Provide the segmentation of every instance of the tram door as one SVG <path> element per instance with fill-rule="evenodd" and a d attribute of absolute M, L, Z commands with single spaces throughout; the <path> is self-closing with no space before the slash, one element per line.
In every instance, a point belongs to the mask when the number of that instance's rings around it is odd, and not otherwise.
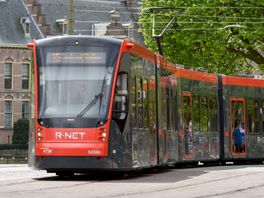
<path fill-rule="evenodd" d="M 230 121 L 232 133 L 231 140 L 231 147 L 233 155 L 240 154 L 244 155 L 246 151 L 246 129 L 245 131 L 246 128 L 245 123 L 246 125 L 245 118 L 245 99 L 241 98 L 231 98 L 231 102 L 230 115 L 231 118 Z"/>
<path fill-rule="evenodd" d="M 184 135 L 184 140 L 185 154 L 184 152 L 185 158 L 193 158 L 193 136 L 192 117 L 192 97 L 191 93 L 183 93 L 183 117 Z"/>

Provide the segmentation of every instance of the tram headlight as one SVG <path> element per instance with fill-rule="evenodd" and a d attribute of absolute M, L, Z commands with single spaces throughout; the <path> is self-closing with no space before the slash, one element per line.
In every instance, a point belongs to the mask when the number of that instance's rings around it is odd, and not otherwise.
<path fill-rule="evenodd" d="M 42 141 L 42 137 L 37 137 L 38 142 L 39 141 Z"/>
<path fill-rule="evenodd" d="M 102 138 L 102 141 L 105 142 L 106 140 L 106 138 Z"/>
<path fill-rule="evenodd" d="M 101 134 L 103 135 L 101 136 L 105 138 L 106 136 L 106 132 L 104 132 Z"/>
<path fill-rule="evenodd" d="M 42 136 L 42 134 L 43 133 L 39 132 L 38 131 L 37 136 Z"/>

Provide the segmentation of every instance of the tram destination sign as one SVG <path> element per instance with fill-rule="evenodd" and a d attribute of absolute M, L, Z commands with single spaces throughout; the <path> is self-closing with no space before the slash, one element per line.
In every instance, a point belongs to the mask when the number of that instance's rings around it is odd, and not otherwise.
<path fill-rule="evenodd" d="M 106 53 L 104 52 L 48 52 L 47 55 L 47 63 L 50 64 L 79 64 L 77 63 L 82 64 L 84 63 L 89 64 L 105 64 L 106 62 Z"/>

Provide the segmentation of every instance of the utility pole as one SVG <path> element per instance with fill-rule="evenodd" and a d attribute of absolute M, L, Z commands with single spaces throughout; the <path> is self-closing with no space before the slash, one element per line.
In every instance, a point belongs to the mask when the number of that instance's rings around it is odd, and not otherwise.
<path fill-rule="evenodd" d="M 69 10 L 68 25 L 68 33 L 69 35 L 73 35 L 74 33 L 74 0 L 69 0 Z"/>

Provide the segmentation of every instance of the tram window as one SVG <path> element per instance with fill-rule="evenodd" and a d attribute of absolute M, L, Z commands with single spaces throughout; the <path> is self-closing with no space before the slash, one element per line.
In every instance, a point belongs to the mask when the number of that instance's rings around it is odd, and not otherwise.
<path fill-rule="evenodd" d="M 256 100 L 248 100 L 247 103 L 247 109 L 248 123 L 248 127 L 249 133 L 256 133 L 260 132 L 260 111 L 259 102 Z"/>
<path fill-rule="evenodd" d="M 216 132 L 217 130 L 217 104 L 216 97 L 209 97 L 208 108 L 209 106 L 209 128 L 210 126 L 209 131 L 212 132 Z"/>
<path fill-rule="evenodd" d="M 254 101 L 254 111 L 255 117 L 254 115 L 255 119 L 255 130 L 257 133 L 260 132 L 260 108 L 259 103 L 258 101 Z"/>
<path fill-rule="evenodd" d="M 173 120 L 174 129 L 177 130 L 178 128 L 178 108 L 177 110 L 178 106 L 177 97 L 177 91 L 174 96 L 172 98 L 172 106 L 173 112 L 172 110 L 173 116 L 172 114 Z"/>
<path fill-rule="evenodd" d="M 203 132 L 207 132 L 208 130 L 208 106 L 207 102 L 208 102 L 206 97 L 205 96 L 201 96 L 200 99 L 200 114 L 201 130 Z"/>
<path fill-rule="evenodd" d="M 155 108 L 156 110 L 156 105 L 155 90 L 153 88 L 154 85 L 155 87 L 154 82 L 155 81 L 151 80 L 149 82 L 149 108 L 150 106 L 149 110 L 150 116 L 149 115 L 150 119 L 150 123 L 152 128 L 155 127 L 156 123 L 156 113 Z"/>
<path fill-rule="evenodd" d="M 232 136 L 232 151 L 236 153 L 240 153 L 245 151 L 245 148 L 243 143 L 244 141 L 244 132 L 243 134 L 244 128 L 244 101 L 240 100 L 231 100 L 231 109 L 230 109 L 232 113 L 231 121 L 232 125 L 231 124 Z"/>
<path fill-rule="evenodd" d="M 162 128 L 165 129 L 167 128 L 167 100 L 166 89 L 162 88 L 161 90 L 162 94 L 162 106 L 161 110 L 162 114 Z"/>
<path fill-rule="evenodd" d="M 137 124 L 137 114 L 136 107 L 137 109 L 136 104 L 136 78 L 134 75 L 131 79 L 131 123 L 133 128 L 136 128 Z"/>
<path fill-rule="evenodd" d="M 127 108 L 128 86 L 128 74 L 126 73 L 120 73 L 118 76 L 118 78 L 116 84 L 115 95 L 113 111 L 113 116 L 115 119 L 119 119 L 121 120 L 125 119 L 125 118 L 127 114 Z"/>
<path fill-rule="evenodd" d="M 200 117 L 199 102 L 199 97 L 197 96 L 193 96 L 193 131 L 198 132 L 200 129 L 199 124 L 200 126 Z"/>
<path fill-rule="evenodd" d="M 191 101 L 191 97 L 189 96 L 183 96 L 183 110 L 184 126 L 185 129 L 189 129 L 192 121 L 191 112 L 191 106 L 190 108 Z"/>
<path fill-rule="evenodd" d="M 185 151 L 185 155 L 188 155 L 193 154 L 193 135 L 192 118 L 192 101 L 191 96 L 183 96 L 183 115 L 184 133 L 184 139 Z"/>
<path fill-rule="evenodd" d="M 169 113 L 170 117 L 170 125 L 169 126 L 172 131 L 173 129 L 173 92 L 171 88 L 169 94 L 170 92 L 170 104 L 169 109 L 170 107 L 170 115 Z"/>
<path fill-rule="evenodd" d="M 254 109 L 253 111 L 254 101 L 252 100 L 247 100 L 247 110 L 248 124 L 247 122 L 248 131 L 251 133 L 253 133 L 253 129 L 254 125 L 253 126 L 254 114 Z"/>
<path fill-rule="evenodd" d="M 171 98 L 170 89 L 168 88 L 166 88 L 166 105 L 167 113 L 166 118 L 167 116 L 166 125 L 166 129 L 169 130 L 171 128 L 170 125 L 171 124 L 170 119 L 171 118 L 170 114 L 171 108 L 170 109 L 171 103 Z"/>
<path fill-rule="evenodd" d="M 137 86 L 136 84 L 137 92 L 137 108 L 138 124 L 138 128 L 143 128 L 143 117 L 144 113 L 143 110 L 144 112 L 143 105 L 143 96 L 144 98 L 143 90 L 143 86 L 142 79 L 138 78 L 137 79 Z"/>
<path fill-rule="evenodd" d="M 148 80 L 144 79 L 143 82 L 143 96 L 144 112 L 144 128 L 149 128 L 149 87 Z"/>

